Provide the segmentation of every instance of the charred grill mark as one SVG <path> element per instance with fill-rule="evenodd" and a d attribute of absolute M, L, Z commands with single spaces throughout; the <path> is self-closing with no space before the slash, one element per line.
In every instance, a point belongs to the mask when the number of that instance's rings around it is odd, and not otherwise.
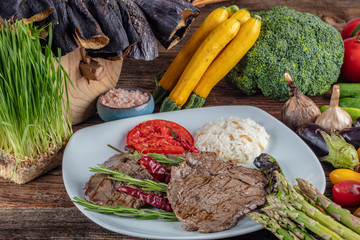
<path fill-rule="evenodd" d="M 238 166 L 230 162 L 224 162 L 219 160 L 216 154 L 203 152 L 200 155 L 186 154 L 186 160 L 178 167 L 172 167 L 172 175 L 167 192 L 169 201 L 173 208 L 175 214 L 182 223 L 185 230 L 196 230 L 200 232 L 214 232 L 228 229 L 235 225 L 242 216 L 256 207 L 265 203 L 265 197 L 266 193 L 265 188 L 267 181 L 262 173 L 255 169 L 250 169 Z"/>

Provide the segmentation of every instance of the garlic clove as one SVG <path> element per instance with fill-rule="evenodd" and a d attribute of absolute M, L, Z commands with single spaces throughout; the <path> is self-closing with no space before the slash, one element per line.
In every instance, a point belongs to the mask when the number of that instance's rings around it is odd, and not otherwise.
<path fill-rule="evenodd" d="M 321 112 L 317 105 L 308 97 L 298 91 L 297 87 L 288 73 L 285 73 L 285 78 L 290 89 L 290 97 L 285 103 L 282 108 L 281 114 L 283 123 L 293 130 L 295 130 L 299 127 L 307 123 L 313 123 L 321 113 Z"/>
<path fill-rule="evenodd" d="M 315 123 L 322 127 L 326 130 L 330 132 L 340 131 L 345 128 L 350 127 L 351 127 L 352 123 L 352 119 L 350 115 L 344 110 L 340 107 L 338 106 L 340 94 L 340 89 L 339 85 L 334 85 L 333 87 L 329 108 L 324 111 L 316 120 Z"/>

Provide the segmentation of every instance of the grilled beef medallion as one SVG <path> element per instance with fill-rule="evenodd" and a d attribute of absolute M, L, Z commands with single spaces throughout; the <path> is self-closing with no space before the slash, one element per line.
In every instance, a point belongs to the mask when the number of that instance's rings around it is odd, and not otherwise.
<path fill-rule="evenodd" d="M 134 197 L 115 190 L 122 185 L 126 185 L 125 183 L 108 179 L 108 174 L 103 174 L 97 173 L 90 178 L 85 187 L 86 191 L 84 196 L 85 200 L 94 204 L 105 206 L 125 206 L 135 208 L 139 208 L 145 204 L 144 202 Z M 127 174 L 131 176 L 138 179 L 152 179 L 151 175 L 145 170 L 134 160 L 130 158 L 128 154 L 116 154 L 104 163 L 105 167 L 112 170 L 117 170 Z"/>
<path fill-rule="evenodd" d="M 186 160 L 178 166 L 171 167 L 171 179 L 168 187 L 167 194 L 168 198 L 173 210 L 177 217 L 182 223 L 183 229 L 189 231 L 197 231 L 205 233 L 223 231 L 231 228 L 236 225 L 239 219 L 252 210 L 265 203 L 266 199 L 266 193 L 265 188 L 268 183 L 268 181 L 261 172 L 255 169 L 238 166 L 231 162 L 226 162 L 219 160 L 216 153 L 204 152 L 200 154 L 190 153 L 186 153 Z"/>

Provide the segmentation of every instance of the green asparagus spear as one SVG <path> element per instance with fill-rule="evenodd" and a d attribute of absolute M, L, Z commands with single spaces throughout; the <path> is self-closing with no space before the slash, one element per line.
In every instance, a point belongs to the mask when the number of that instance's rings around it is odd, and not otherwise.
<path fill-rule="evenodd" d="M 298 185 L 293 185 L 293 189 L 302 196 L 305 200 L 306 201 L 313 206 L 317 208 L 322 211 L 323 211 L 315 202 L 301 191 Z"/>
<path fill-rule="evenodd" d="M 287 229 L 294 234 L 300 239 L 309 240 L 314 240 L 314 239 L 302 226 L 298 225 L 292 221 L 292 220 L 287 217 L 282 217 L 278 212 L 271 209 L 263 209 L 264 213 L 268 216 L 273 219 L 282 227 Z"/>
<path fill-rule="evenodd" d="M 323 225 L 317 221 L 311 218 L 304 213 L 300 211 L 296 210 L 296 209 L 289 205 L 285 205 L 280 199 L 274 196 L 268 194 L 267 199 L 269 206 L 265 207 L 265 209 L 272 209 L 278 211 L 279 214 L 284 217 L 288 217 L 299 224 L 321 237 L 328 240 L 342 239 L 338 234 Z"/>
<path fill-rule="evenodd" d="M 289 199 L 289 203 L 298 210 L 303 212 L 310 217 L 328 228 L 336 233 L 342 237 L 346 239 L 352 240 L 356 240 L 360 239 L 360 235 L 338 222 L 328 215 L 324 213 L 317 208 L 313 206 L 306 201 L 303 196 L 296 192 L 289 182 L 287 181 L 283 175 L 278 173 L 274 175 L 276 175 L 278 186 L 284 194 Z"/>
<path fill-rule="evenodd" d="M 266 177 L 269 181 L 270 193 L 276 195 L 278 192 L 277 184 L 276 179 L 275 172 L 279 172 L 282 173 L 282 171 L 280 167 L 275 158 L 270 155 L 266 153 L 262 153 L 254 160 L 254 164 Z"/>
<path fill-rule="evenodd" d="M 139 219 L 145 220 L 146 219 L 154 219 L 166 221 L 178 221 L 178 220 L 173 212 L 169 212 L 160 210 L 145 209 L 137 209 L 128 207 L 120 206 L 113 207 L 111 206 L 101 206 L 90 203 L 84 200 L 77 197 L 73 197 L 73 202 L 81 205 L 87 208 L 84 209 L 91 211 L 106 214 L 113 214 L 117 215 L 121 217 L 133 217 Z"/>
<path fill-rule="evenodd" d="M 256 222 L 262 225 L 267 229 L 273 233 L 274 235 L 280 239 L 285 240 L 291 240 L 296 239 L 294 236 L 290 235 L 288 231 L 283 228 L 275 221 L 267 216 L 267 215 L 256 212 L 251 212 L 253 213 L 248 213 L 247 216 L 254 220 Z"/>
<path fill-rule="evenodd" d="M 110 179 L 127 182 L 128 184 L 140 187 L 142 187 L 142 190 L 146 190 L 149 191 L 154 190 L 162 192 L 166 192 L 167 190 L 167 184 L 153 181 L 154 180 L 146 179 L 141 180 L 139 179 L 133 178 L 130 176 L 126 174 L 119 171 L 111 170 L 106 168 L 102 165 L 98 164 L 98 167 L 91 167 L 90 170 L 91 172 L 95 172 L 113 175 L 108 178 Z"/>
<path fill-rule="evenodd" d="M 360 218 L 357 217 L 351 214 L 351 212 L 335 203 L 325 196 L 310 183 L 303 179 L 297 179 L 298 185 L 302 192 L 305 194 L 323 208 L 334 218 L 348 227 L 359 234 L 360 234 Z"/>

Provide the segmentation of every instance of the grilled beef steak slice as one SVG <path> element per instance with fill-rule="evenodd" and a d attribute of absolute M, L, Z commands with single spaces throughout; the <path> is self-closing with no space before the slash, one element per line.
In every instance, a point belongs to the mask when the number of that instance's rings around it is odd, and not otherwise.
<path fill-rule="evenodd" d="M 186 153 L 186 161 L 177 166 L 172 167 L 171 174 L 171 179 L 168 187 L 167 194 L 170 203 L 176 216 L 182 223 L 183 229 L 189 231 L 197 231 L 205 233 L 222 231 L 230 228 L 237 224 L 239 219 L 252 210 L 265 203 L 266 199 L 266 193 L 265 188 L 268 183 L 268 181 L 261 172 L 255 169 L 238 166 L 230 162 L 226 162 L 219 160 L 216 153 L 204 152 L 200 154 L 192 153 Z"/>
<path fill-rule="evenodd" d="M 126 185 L 125 183 L 108 179 L 108 174 L 101 174 L 97 173 L 90 178 L 85 187 L 86 191 L 84 196 L 85 200 L 94 204 L 105 206 L 125 206 L 134 208 L 138 208 L 144 205 L 144 202 L 134 197 L 115 190 L 122 185 Z M 118 154 L 113 156 L 108 160 L 104 164 L 105 167 L 113 170 L 117 170 L 127 174 L 134 178 L 143 179 L 152 179 L 148 172 L 141 167 L 136 161 L 130 158 L 128 154 Z"/>

